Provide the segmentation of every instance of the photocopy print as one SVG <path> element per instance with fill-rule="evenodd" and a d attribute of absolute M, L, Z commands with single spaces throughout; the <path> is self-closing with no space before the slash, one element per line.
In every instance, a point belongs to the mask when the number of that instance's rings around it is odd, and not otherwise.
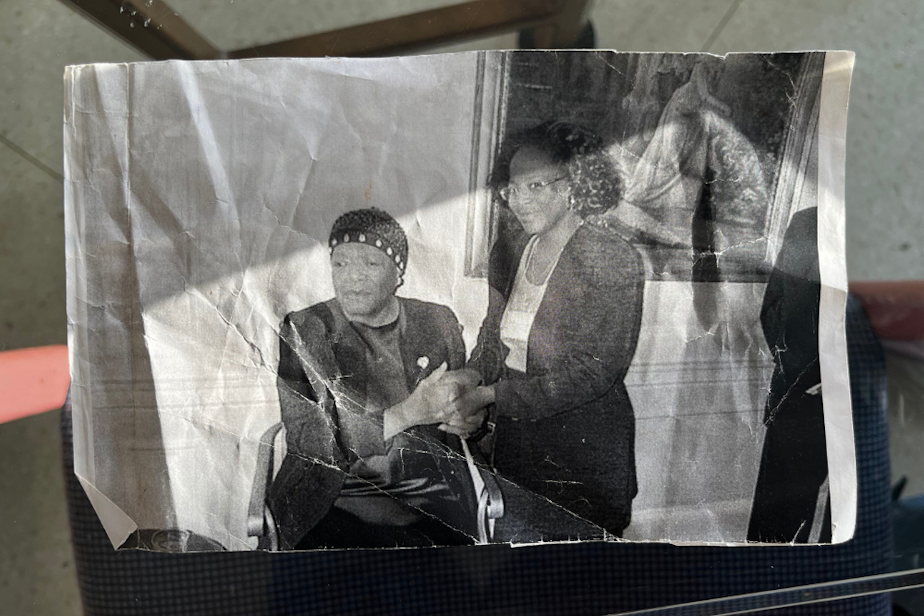
<path fill-rule="evenodd" d="M 853 55 L 847 52 L 709 55 L 523 51 L 374 59 L 296 59 L 80 66 L 67 69 L 65 122 L 68 297 L 76 471 L 115 547 L 169 551 L 381 548 L 603 540 L 731 544 L 838 543 L 854 535 L 856 480 L 843 318 L 846 299 L 843 223 L 844 129 Z"/>

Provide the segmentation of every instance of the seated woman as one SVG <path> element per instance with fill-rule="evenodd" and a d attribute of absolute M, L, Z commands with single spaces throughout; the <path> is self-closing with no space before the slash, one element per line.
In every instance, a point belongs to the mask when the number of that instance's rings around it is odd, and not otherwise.
<path fill-rule="evenodd" d="M 620 186 L 617 171 L 594 135 L 565 123 L 547 123 L 506 139 L 498 159 L 492 182 L 502 200 L 512 213 L 492 251 L 489 273 L 489 306 L 470 365 L 480 370 L 493 402 L 496 425 L 493 462 L 502 479 L 506 515 L 498 524 L 509 525 L 517 518 L 527 521 L 512 529 L 495 529 L 500 539 L 529 541 L 620 536 L 630 522 L 632 501 L 637 492 L 635 460 L 635 417 L 623 380 L 636 349 L 642 314 L 644 271 L 641 255 L 617 234 L 586 219 L 599 217 L 619 202 Z"/>
<path fill-rule="evenodd" d="M 465 351 L 459 323 L 449 307 L 394 295 L 405 271 L 409 247 L 403 229 L 389 214 L 374 208 L 347 212 L 334 223 L 329 239 L 335 298 L 287 315 L 282 324 L 277 384 L 288 451 L 267 498 L 285 549 L 447 545 L 471 543 L 475 532 L 474 494 L 458 437 L 446 431 L 464 434 L 469 429 L 453 413 L 459 394 L 472 388 L 467 372 L 445 373 L 464 365 Z"/>

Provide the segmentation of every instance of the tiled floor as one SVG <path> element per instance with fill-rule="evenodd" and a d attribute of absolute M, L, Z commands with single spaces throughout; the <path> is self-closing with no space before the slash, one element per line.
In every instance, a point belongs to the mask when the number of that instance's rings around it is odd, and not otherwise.
<path fill-rule="evenodd" d="M 924 36 L 924 4 L 913 0 L 676 0 L 599 0 L 593 12 L 600 47 L 624 50 L 731 51 L 832 48 L 856 50 L 857 60 L 850 114 L 847 179 L 848 263 L 851 279 L 924 278 L 924 160 L 924 123 L 919 120 L 919 103 L 924 93 Z M 54 0 L 0 0 L 0 350 L 65 342 L 63 221 L 62 210 L 62 76 L 65 65 L 92 62 L 125 62 L 143 60 L 142 56 Z M 0 612 L 12 614 L 80 614 L 80 609 L 62 497 L 56 415 L 50 414 L 0 426 L 0 528 L 7 530 L 7 540 L 0 554 Z M 332 28 L 456 1 L 444 0 L 173 0 L 174 7 L 217 44 L 228 47 Z M 510 47 L 516 40 L 509 36 L 480 43 L 489 47 Z M 477 42 L 454 48 L 478 48 Z"/>

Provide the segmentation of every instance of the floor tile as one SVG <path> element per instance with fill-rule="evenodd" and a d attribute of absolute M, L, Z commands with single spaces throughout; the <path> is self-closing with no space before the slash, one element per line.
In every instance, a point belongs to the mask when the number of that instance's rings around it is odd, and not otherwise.
<path fill-rule="evenodd" d="M 29 161 L 4 143 L 0 142 L 0 263 L 5 264 L 0 269 L 0 350 L 52 344 L 66 343 L 64 229 L 63 186 L 61 180 Z"/>
<path fill-rule="evenodd" d="M 598 48 L 625 51 L 663 51 L 700 52 L 735 0 L 702 0 L 662 2 L 652 2 L 648 0 L 598 0 L 593 8 L 591 16 L 596 29 Z"/>
<path fill-rule="evenodd" d="M 63 126 L 63 84 L 64 70 L 67 65 L 97 62 L 130 62 L 145 59 L 142 55 L 107 33 L 57 0 L 0 0 L 0 135 L 13 142 L 59 173 L 63 170 L 62 138 Z"/>

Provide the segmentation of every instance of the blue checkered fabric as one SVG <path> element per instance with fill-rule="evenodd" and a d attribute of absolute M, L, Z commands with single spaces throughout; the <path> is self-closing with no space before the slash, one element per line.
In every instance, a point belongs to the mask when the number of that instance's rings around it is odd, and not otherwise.
<path fill-rule="evenodd" d="M 68 407 L 62 415 L 68 497 L 79 581 L 87 616 L 140 616 L 312 614 L 588 614 L 608 614 L 883 573 L 891 565 L 891 531 L 885 366 L 880 346 L 857 302 L 849 301 L 847 325 L 859 471 L 859 511 L 855 539 L 842 545 L 763 548 L 678 547 L 666 545 L 597 543 L 515 548 L 496 546 L 407 550 L 294 553 L 239 553 L 168 554 L 132 551 L 113 551 L 96 516 L 73 473 L 70 416 Z M 891 614 L 888 594 L 775 610 L 773 616 L 812 614 L 874 616 Z M 713 614 L 706 605 L 670 611 L 684 616 Z M 762 607 L 758 600 L 746 599 L 736 605 L 740 609 Z"/>

